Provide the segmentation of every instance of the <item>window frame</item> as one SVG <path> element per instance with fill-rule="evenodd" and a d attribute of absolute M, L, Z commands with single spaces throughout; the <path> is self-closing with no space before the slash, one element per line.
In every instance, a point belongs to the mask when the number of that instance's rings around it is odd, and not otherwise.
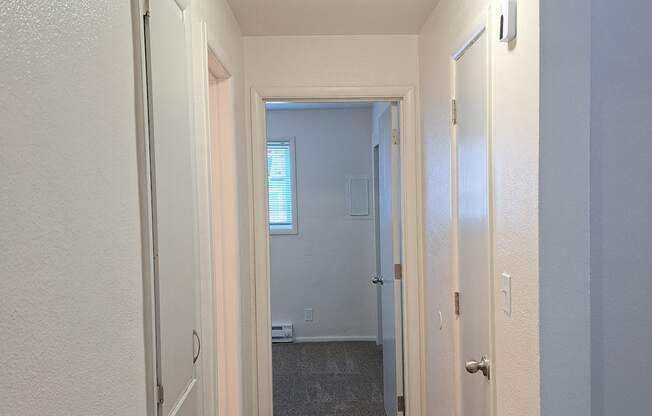
<path fill-rule="evenodd" d="M 292 208 L 292 227 L 280 226 L 277 228 L 269 222 L 269 171 L 266 176 L 267 194 L 267 207 L 268 229 L 270 235 L 298 235 L 297 184 L 296 151 L 296 142 L 295 137 L 276 137 L 274 138 L 267 138 L 266 145 L 266 157 L 268 148 L 267 144 L 276 142 L 289 143 L 290 163 L 291 188 Z"/>

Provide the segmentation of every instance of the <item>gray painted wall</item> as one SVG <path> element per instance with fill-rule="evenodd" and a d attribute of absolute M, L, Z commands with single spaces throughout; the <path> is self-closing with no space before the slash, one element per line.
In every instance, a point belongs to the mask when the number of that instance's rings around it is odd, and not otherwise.
<path fill-rule="evenodd" d="M 271 307 L 273 323 L 293 322 L 297 337 L 318 339 L 350 337 L 376 339 L 377 319 L 376 288 L 370 282 L 375 266 L 374 225 L 373 216 L 353 217 L 347 215 L 346 176 L 368 175 L 371 179 L 371 151 L 372 121 L 371 108 L 349 109 L 267 111 L 267 132 L 269 138 L 296 137 L 298 235 L 272 235 L 270 240 L 271 266 Z M 314 308 L 314 321 L 305 322 L 303 317 L 304 307 Z"/>
<path fill-rule="evenodd" d="M 540 122 L 540 228 L 540 288 L 541 416 L 589 416 L 591 396 L 590 380 L 592 368 L 590 358 L 590 252 L 589 213 L 590 83 L 590 6 L 591 0 L 545 0 L 540 3 L 541 35 Z"/>
<path fill-rule="evenodd" d="M 650 415 L 650 396 L 652 389 L 652 220 L 652 48 L 650 44 L 649 18 L 652 13 L 652 3 L 648 0 L 628 0 L 615 3 L 607 0 L 592 0 L 592 67 L 591 162 L 591 226 L 592 358 L 593 416 L 632 415 Z"/>
<path fill-rule="evenodd" d="M 541 3 L 541 179 L 540 183 L 541 329 L 542 415 L 585 415 L 600 416 L 649 414 L 649 395 L 652 390 L 652 324 L 652 190 L 652 81 L 650 75 L 652 60 L 648 29 L 652 3 L 641 0 L 630 0 L 616 4 L 606 0 L 582 0 L 573 2 L 549 1 Z"/>

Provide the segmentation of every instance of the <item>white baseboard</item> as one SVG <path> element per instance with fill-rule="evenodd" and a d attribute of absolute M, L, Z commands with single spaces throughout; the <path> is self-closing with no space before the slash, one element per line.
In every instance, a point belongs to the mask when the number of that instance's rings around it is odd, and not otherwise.
<path fill-rule="evenodd" d="M 374 336 L 331 336 L 309 337 L 295 337 L 294 340 L 297 343 L 326 342 L 355 342 L 359 341 L 370 342 L 376 342 L 378 337 Z"/>

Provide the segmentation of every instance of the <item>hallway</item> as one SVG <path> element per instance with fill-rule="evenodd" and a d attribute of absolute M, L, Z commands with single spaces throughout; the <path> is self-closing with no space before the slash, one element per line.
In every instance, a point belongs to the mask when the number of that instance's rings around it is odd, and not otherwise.
<path fill-rule="evenodd" d="M 207 0 L 45 1 L 5 0 L 0 25 L 0 283 L 0 416 L 649 416 L 652 387 L 652 137 L 652 43 L 649 29 L 652 1 L 432 0 Z M 289 125 L 291 111 L 311 112 L 297 128 Z"/>
<path fill-rule="evenodd" d="M 372 342 L 330 342 L 326 343 L 273 344 L 273 360 L 274 416 L 384 416 L 382 370 L 382 350 Z"/>

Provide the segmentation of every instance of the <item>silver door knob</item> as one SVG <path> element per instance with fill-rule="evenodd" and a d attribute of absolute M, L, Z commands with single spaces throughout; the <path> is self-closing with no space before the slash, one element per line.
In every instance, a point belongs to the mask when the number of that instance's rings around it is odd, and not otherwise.
<path fill-rule="evenodd" d="M 383 280 L 382 276 L 374 276 L 371 281 L 374 284 L 378 285 L 378 284 L 382 285 L 384 284 L 384 280 Z"/>
<path fill-rule="evenodd" d="M 466 362 L 465 367 L 466 371 L 472 374 L 476 374 L 479 370 L 485 377 L 490 378 L 490 363 L 489 359 L 484 355 L 479 362 L 474 360 L 468 361 Z"/>

